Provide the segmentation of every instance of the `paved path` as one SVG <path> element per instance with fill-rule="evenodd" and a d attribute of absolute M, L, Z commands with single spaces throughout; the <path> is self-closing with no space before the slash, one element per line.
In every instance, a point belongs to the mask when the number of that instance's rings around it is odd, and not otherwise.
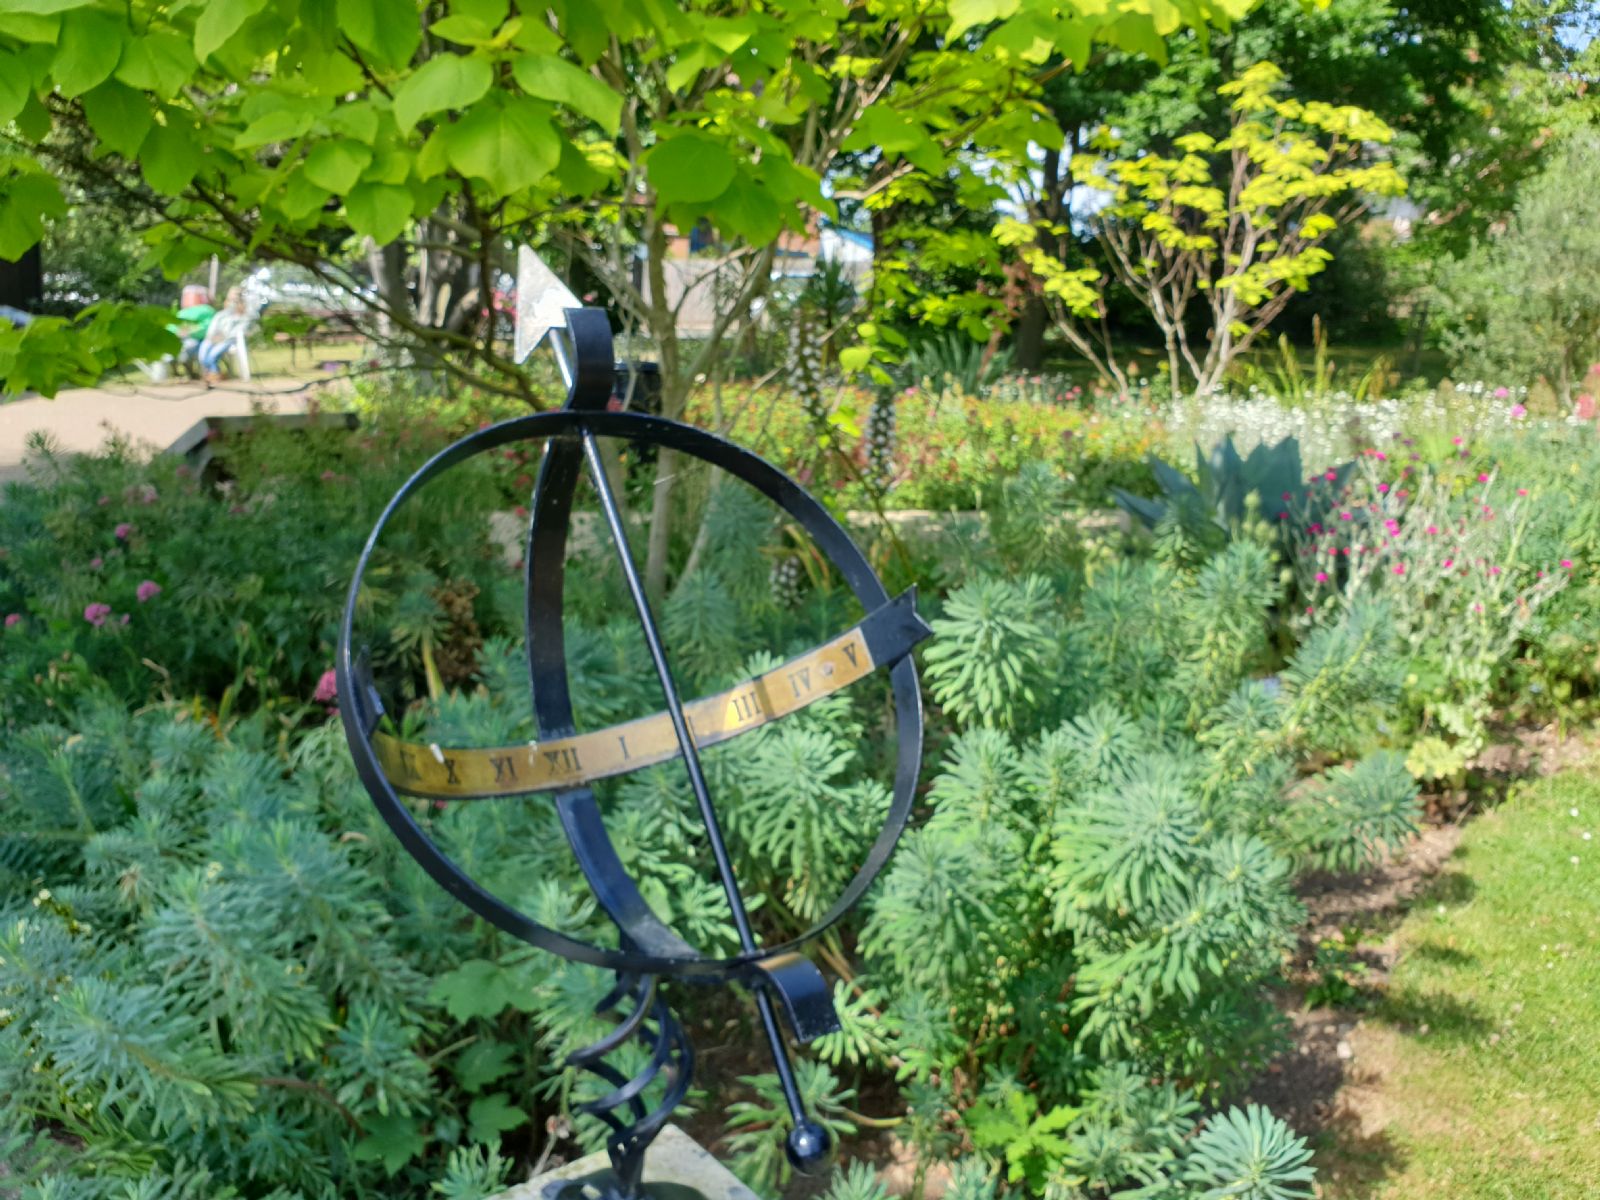
<path fill-rule="evenodd" d="M 248 415 L 257 404 L 279 413 L 304 412 L 308 401 L 330 386 L 323 380 L 276 378 L 242 384 L 230 382 L 213 388 L 186 381 L 153 382 L 126 380 L 91 388 L 64 390 L 53 400 L 31 396 L 0 404 L 0 484 L 27 476 L 23 464 L 29 438 L 36 433 L 47 434 L 56 446 L 69 454 L 97 451 L 113 431 L 128 435 L 138 446 L 155 451 L 163 450 L 204 417 Z"/>

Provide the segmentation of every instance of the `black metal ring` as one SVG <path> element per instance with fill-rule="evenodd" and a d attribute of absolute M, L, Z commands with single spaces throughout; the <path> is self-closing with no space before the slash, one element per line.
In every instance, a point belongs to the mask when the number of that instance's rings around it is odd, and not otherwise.
<path fill-rule="evenodd" d="M 382 711 L 365 670 L 359 669 L 354 642 L 355 612 L 362 582 L 383 530 L 402 504 L 441 473 L 469 459 L 514 442 L 569 437 L 584 433 L 664 446 L 709 463 L 750 485 L 795 520 L 839 571 L 861 606 L 870 613 L 890 598 L 862 552 L 825 508 L 779 469 L 758 456 L 708 432 L 664 418 L 631 412 L 565 410 L 528 414 L 478 430 L 439 452 L 412 475 L 384 508 L 362 550 L 347 596 L 336 663 L 341 719 L 359 776 L 390 829 L 432 878 L 476 914 L 511 935 L 563 957 L 613 970 L 661 974 L 708 982 L 737 976 L 759 982 L 756 962 L 793 951 L 827 930 L 858 902 L 889 858 L 910 816 L 922 750 L 922 709 L 914 662 L 909 654 L 888 669 L 895 702 L 898 745 L 893 798 L 883 827 L 862 864 L 831 907 L 809 930 L 788 942 L 723 959 L 661 955 L 596 946 L 545 927 L 484 889 L 465 873 L 421 829 L 381 769 L 369 740 Z"/>

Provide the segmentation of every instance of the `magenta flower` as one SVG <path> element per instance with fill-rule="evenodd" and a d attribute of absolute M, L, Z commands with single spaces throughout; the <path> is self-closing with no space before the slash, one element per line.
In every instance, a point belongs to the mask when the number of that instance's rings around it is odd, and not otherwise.
<path fill-rule="evenodd" d="M 1492 576 L 1496 576 L 1502 572 L 1502 568 L 1498 566 L 1490 566 L 1489 572 Z"/>
<path fill-rule="evenodd" d="M 334 670 L 328 669 L 320 678 L 312 697 L 316 703 L 329 703 L 335 700 L 337 696 L 337 685 L 336 674 Z"/>
<path fill-rule="evenodd" d="M 1341 521 L 1351 521 L 1353 518 L 1351 512 L 1342 512 L 1339 514 Z"/>
<path fill-rule="evenodd" d="M 121 625 L 125 626 L 129 624 L 130 620 L 130 614 L 124 613 L 120 615 L 119 621 Z"/>
<path fill-rule="evenodd" d="M 1462 437 L 1458 436 L 1452 439 L 1452 444 L 1458 447 L 1462 445 L 1463 441 Z"/>
<path fill-rule="evenodd" d="M 1389 485 L 1386 483 L 1381 483 L 1376 486 L 1380 494 L 1386 494 L 1389 490 Z"/>
<path fill-rule="evenodd" d="M 1560 563 L 1561 567 L 1565 569 L 1572 569 L 1574 563 L 1569 559 L 1563 559 Z"/>
<path fill-rule="evenodd" d="M 162 592 L 162 587 L 154 581 L 148 579 L 141 582 L 136 589 L 137 602 L 144 603 Z"/>
<path fill-rule="evenodd" d="M 1427 535 L 1436 535 L 1438 531 L 1436 525 L 1428 525 L 1425 531 Z"/>
<path fill-rule="evenodd" d="M 1393 572 L 1397 575 L 1404 575 L 1406 570 L 1405 565 L 1403 564 L 1396 564 L 1393 568 Z"/>
<path fill-rule="evenodd" d="M 1525 406 L 1519 403 L 1512 406 L 1509 411 L 1509 415 L 1516 420 L 1525 417 L 1527 411 Z"/>
<path fill-rule="evenodd" d="M 103 558 L 96 556 L 90 560 L 89 564 L 90 570 L 99 570 L 103 565 Z"/>
<path fill-rule="evenodd" d="M 1524 497 L 1528 495 L 1528 490 L 1525 488 L 1518 488 L 1516 492 L 1518 496 Z"/>
<path fill-rule="evenodd" d="M 95 602 L 86 606 L 83 612 L 84 619 L 93 626 L 99 627 L 104 625 L 112 611 L 111 605 L 101 602 Z"/>
<path fill-rule="evenodd" d="M 1480 483 L 1484 483 L 1488 482 L 1490 477 L 1487 473 L 1480 473 L 1477 477 L 1477 481 Z"/>
<path fill-rule="evenodd" d="M 115 537 L 120 540 L 126 540 L 132 532 L 132 527 L 130 523 L 122 522 L 117 525 L 114 530 Z"/>
<path fill-rule="evenodd" d="M 1495 389 L 1493 394 L 1496 399 L 1504 399 L 1509 397 L 1509 389 L 1503 386 Z"/>
<path fill-rule="evenodd" d="M 1330 470 L 1325 473 L 1325 479 L 1330 482 L 1337 480 L 1337 472 Z"/>
<path fill-rule="evenodd" d="M 1448 569 L 1452 567 L 1454 563 L 1453 558 L 1446 558 L 1442 563 L 1443 568 Z"/>
<path fill-rule="evenodd" d="M 5 628 L 10 628 L 20 623 L 23 619 L 20 613 L 13 612 L 7 615 L 4 622 Z"/>
<path fill-rule="evenodd" d="M 1315 577 L 1315 581 L 1318 583 L 1326 583 L 1329 578 L 1328 573 L 1324 571 L 1318 571 Z"/>

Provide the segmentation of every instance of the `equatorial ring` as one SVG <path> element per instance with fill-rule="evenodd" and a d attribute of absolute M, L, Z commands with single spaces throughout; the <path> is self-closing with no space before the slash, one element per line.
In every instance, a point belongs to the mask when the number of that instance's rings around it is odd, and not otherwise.
<path fill-rule="evenodd" d="M 858 901 L 886 863 L 911 813 L 922 749 L 922 709 L 911 649 L 928 631 L 914 611 L 911 593 L 892 600 L 861 551 L 824 507 L 773 464 L 713 434 L 654 415 L 573 409 L 521 416 L 471 433 L 428 460 L 395 495 L 377 521 L 360 555 L 343 616 L 336 668 L 344 729 L 360 778 L 390 829 L 432 878 L 473 912 L 514 937 L 567 958 L 620 972 L 669 975 L 704 982 L 735 978 L 761 983 L 789 971 L 801 946 L 830 928 Z M 608 437 L 669 449 L 704 462 L 750 485 L 797 523 L 838 571 L 867 616 L 860 624 L 784 666 L 815 664 L 850 662 L 845 644 L 888 673 L 896 712 L 897 746 L 894 791 L 885 822 L 862 862 L 833 905 L 806 932 L 784 943 L 718 959 L 700 954 L 654 917 L 625 873 L 613 894 L 596 885 L 598 900 L 624 931 L 620 949 L 597 946 L 546 927 L 481 887 L 430 838 L 401 796 L 427 793 L 400 767 L 405 745 L 377 729 L 384 710 L 354 631 L 357 603 L 370 560 L 394 514 L 431 481 L 461 463 L 515 442 L 540 441 L 547 448 L 530 515 L 528 567 L 528 646 L 539 737 L 533 746 L 452 750 L 412 747 L 419 776 L 457 780 L 455 798 L 554 790 L 564 826 L 592 886 L 621 864 L 583 861 L 586 854 L 615 857 L 587 781 L 581 752 L 566 779 L 556 770 L 574 741 L 616 731 L 573 731 L 560 632 L 563 582 L 559 568 L 587 437 Z M 700 705 L 705 730 L 692 728 L 695 746 L 713 744 L 805 707 L 799 702 L 779 712 L 785 679 L 762 675 L 755 690 L 742 687 L 683 706 L 688 716 Z M 462 784 L 469 755 L 484 785 L 493 785 L 494 758 L 504 759 L 515 750 L 531 772 L 546 762 L 551 772 L 539 788 L 501 778 L 499 792 Z M 864 671 L 811 697 L 789 696 L 807 703 L 863 677 Z M 643 760 L 606 775 L 650 765 Z M 736 727 L 718 725 L 718 711 Z M 461 757 L 450 769 L 441 760 Z"/>

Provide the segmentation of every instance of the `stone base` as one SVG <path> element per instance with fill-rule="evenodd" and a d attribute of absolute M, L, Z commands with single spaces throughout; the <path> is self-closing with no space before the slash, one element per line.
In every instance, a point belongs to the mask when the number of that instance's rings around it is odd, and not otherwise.
<path fill-rule="evenodd" d="M 651 1145 L 646 1156 L 643 1180 L 645 1191 L 661 1200 L 682 1200 L 689 1191 L 707 1200 L 758 1200 L 757 1196 L 714 1157 L 675 1126 L 666 1125 Z M 608 1171 L 610 1166 L 608 1157 L 603 1151 L 546 1172 L 497 1195 L 493 1200 L 546 1200 L 547 1191 L 554 1194 L 557 1185 Z"/>

